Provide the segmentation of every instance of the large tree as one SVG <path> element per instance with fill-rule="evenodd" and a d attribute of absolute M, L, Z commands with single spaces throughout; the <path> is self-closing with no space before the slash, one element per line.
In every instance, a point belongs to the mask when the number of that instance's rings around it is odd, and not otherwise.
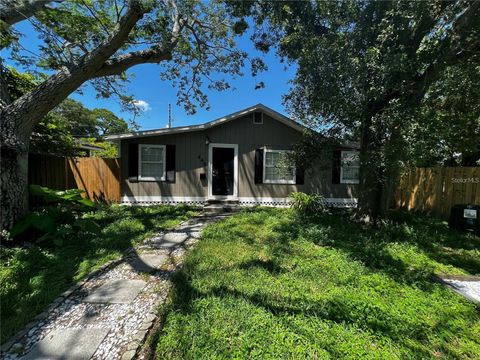
<path fill-rule="evenodd" d="M 0 4 L 2 40 L 1 45 L 10 47 L 13 58 L 32 69 L 46 69 L 54 73 L 31 91 L 13 101 L 9 99 L 5 87 L 1 85 L 2 107 L 0 116 L 1 126 L 1 228 L 7 228 L 27 212 L 27 166 L 30 135 L 36 124 L 71 93 L 89 81 L 102 97 L 117 94 L 126 105 L 132 104 L 132 98 L 125 95 L 120 87 L 128 78 L 127 70 L 134 66 L 147 63 L 162 64 L 160 71 L 161 79 L 172 81 L 178 90 L 178 100 L 191 112 L 195 112 L 195 105 L 207 106 L 207 100 L 202 85 L 221 90 L 227 88 L 229 84 L 214 76 L 222 73 L 239 74 L 247 54 L 235 49 L 231 25 L 223 4 L 215 1 L 205 3 L 197 0 L 126 0 L 16 1 L 3 0 Z M 30 58 L 17 41 L 20 34 L 11 26 L 26 18 L 41 36 L 43 43 L 35 52 L 36 56 Z"/>
<path fill-rule="evenodd" d="M 113 144 L 103 141 L 102 137 L 108 134 L 119 133 L 138 130 L 138 126 L 134 120 L 127 121 L 107 109 L 101 108 L 89 109 L 81 103 L 70 98 L 63 101 L 36 124 L 30 138 L 30 152 L 69 156 L 82 156 L 86 153 L 79 148 L 79 143 L 86 142 L 103 147 L 104 151 L 95 151 L 92 155 L 103 157 L 118 157 L 117 150 Z M 10 100 L 14 101 L 26 93 L 33 90 L 41 80 L 27 73 L 22 73 L 11 67 L 2 68 L 3 77 Z"/>
<path fill-rule="evenodd" d="M 422 103 L 418 108 L 416 121 L 412 122 L 405 134 L 408 138 L 407 158 L 410 165 L 425 167 L 442 165 L 451 166 L 480 166 L 480 65 L 478 58 L 447 68 L 443 73 L 439 80 L 432 85 Z"/>
<path fill-rule="evenodd" d="M 359 209 L 366 218 L 377 219 L 384 214 L 390 201 L 392 186 L 402 165 L 412 152 L 409 146 L 416 128 L 422 128 L 427 117 L 424 103 L 429 102 L 431 110 L 435 108 L 433 97 L 440 101 L 443 95 L 437 91 L 448 79 L 447 72 L 454 73 L 457 67 L 478 68 L 480 59 L 480 1 L 366 1 L 349 0 L 338 2 L 319 1 L 297 2 L 232 2 L 232 12 L 238 16 L 253 15 L 258 25 L 254 40 L 259 49 L 276 48 L 279 55 L 297 64 L 298 68 L 290 93 L 284 98 L 293 116 L 314 126 L 323 134 L 360 139 L 360 180 Z M 459 142 L 463 131 L 453 134 Z M 448 121 L 455 123 L 458 119 L 448 116 Z M 478 108 L 471 107 L 475 114 L 478 120 Z M 478 104 L 478 98 L 470 100 Z M 319 144 L 317 140 L 309 144 Z"/>

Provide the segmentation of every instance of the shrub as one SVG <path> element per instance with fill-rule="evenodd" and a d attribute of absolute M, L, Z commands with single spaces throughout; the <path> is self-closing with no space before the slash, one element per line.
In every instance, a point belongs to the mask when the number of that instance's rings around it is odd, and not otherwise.
<path fill-rule="evenodd" d="M 63 191 L 54 190 L 36 185 L 30 185 L 30 193 L 35 196 L 41 196 L 50 206 L 38 209 L 28 214 L 16 224 L 10 231 L 9 237 L 14 239 L 22 236 L 36 239 L 36 242 L 51 240 L 57 245 L 62 245 L 63 240 L 77 231 L 88 233 L 98 234 L 101 230 L 97 223 L 90 219 L 84 219 L 83 215 L 87 210 L 91 210 L 96 205 L 91 200 L 81 197 L 85 190 L 77 189 L 71 189 Z"/>
<path fill-rule="evenodd" d="M 41 197 L 48 203 L 66 203 L 77 204 L 83 206 L 92 207 L 95 205 L 93 201 L 83 198 L 82 195 L 86 191 L 81 189 L 70 189 L 63 191 L 55 190 L 44 187 L 37 185 L 29 185 L 29 191 L 31 195 Z"/>
<path fill-rule="evenodd" d="M 292 208 L 301 213 L 305 215 L 311 215 L 328 212 L 325 203 L 324 197 L 318 194 L 308 194 L 301 192 L 295 192 L 290 195 L 291 200 Z"/>

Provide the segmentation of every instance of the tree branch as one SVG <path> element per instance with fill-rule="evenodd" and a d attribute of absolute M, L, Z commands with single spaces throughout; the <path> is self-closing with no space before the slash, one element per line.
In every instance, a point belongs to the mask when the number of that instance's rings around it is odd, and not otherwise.
<path fill-rule="evenodd" d="M 28 137 L 35 124 L 76 89 L 89 79 L 93 78 L 98 70 L 124 43 L 137 22 L 149 9 L 145 8 L 141 0 L 130 0 L 128 9 L 115 28 L 99 47 L 90 53 L 85 55 L 77 62 L 71 66 L 63 68 L 43 82 L 34 90 L 24 95 L 4 108 L 0 114 L 1 126 L 7 125 L 17 129 L 17 133 L 21 134 L 26 138 L 15 141 L 28 142 Z M 15 147 L 16 143 L 7 144 L 2 140 L 2 147 Z"/>
<path fill-rule="evenodd" d="M 188 22 L 182 18 L 176 7 L 176 5 L 172 0 L 171 5 L 175 10 L 173 16 L 172 14 L 173 25 L 170 42 L 167 46 L 157 46 L 144 50 L 132 52 L 112 58 L 106 61 L 102 67 L 95 73 L 93 77 L 96 78 L 104 76 L 119 75 L 131 67 L 139 64 L 154 63 L 158 64 L 162 61 L 172 59 L 172 52 L 179 40 L 183 29 Z"/>
<path fill-rule="evenodd" d="M 62 0 L 23 0 L 19 1 L 11 0 L 0 0 L 0 20 L 4 22 L 9 27 L 34 15 L 38 12 L 47 9 L 49 4 L 54 2 L 57 3 L 64 1 Z"/>
<path fill-rule="evenodd" d="M 131 67 L 139 64 L 154 63 L 159 63 L 165 60 L 169 60 L 173 57 L 170 49 L 167 50 L 159 48 L 155 49 L 153 48 L 146 50 L 138 51 L 119 56 L 106 61 L 104 65 L 95 73 L 94 77 L 100 77 L 114 75 L 119 75 Z"/>
<path fill-rule="evenodd" d="M 412 99 L 421 100 L 430 86 L 440 77 L 442 72 L 446 67 L 454 65 L 476 53 L 480 50 L 480 40 L 478 36 L 471 36 L 472 42 L 468 49 L 462 48 L 463 45 L 459 39 L 468 38 L 464 33 L 474 28 L 473 24 L 479 21 L 480 15 L 480 1 L 474 1 L 453 21 L 452 25 L 448 30 L 448 36 L 445 40 L 439 52 L 439 56 L 431 63 L 421 75 L 417 76 L 412 79 Z"/>

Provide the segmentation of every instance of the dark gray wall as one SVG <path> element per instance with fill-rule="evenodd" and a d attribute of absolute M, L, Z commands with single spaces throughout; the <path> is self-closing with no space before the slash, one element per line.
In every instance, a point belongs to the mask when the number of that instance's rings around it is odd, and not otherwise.
<path fill-rule="evenodd" d="M 331 184 L 331 165 L 331 161 L 332 155 L 330 151 L 318 155 L 325 160 L 305 173 L 305 185 L 277 184 L 254 184 L 254 165 L 255 149 L 266 146 L 278 149 L 289 149 L 301 138 L 302 134 L 296 130 L 264 114 L 264 121 L 262 125 L 253 124 L 253 114 L 250 114 L 206 130 L 175 134 L 124 140 L 121 145 L 122 169 L 122 195 L 131 196 L 187 196 L 192 197 L 208 195 L 208 185 L 206 180 L 200 180 L 200 174 L 208 172 L 208 146 L 206 142 L 207 137 L 211 143 L 238 144 L 238 197 L 265 197 L 278 198 L 287 197 L 292 191 L 317 192 L 326 197 L 345 198 L 355 197 L 355 185 Z M 128 143 L 176 145 L 176 183 L 171 183 L 144 181 L 131 183 L 128 179 Z"/>

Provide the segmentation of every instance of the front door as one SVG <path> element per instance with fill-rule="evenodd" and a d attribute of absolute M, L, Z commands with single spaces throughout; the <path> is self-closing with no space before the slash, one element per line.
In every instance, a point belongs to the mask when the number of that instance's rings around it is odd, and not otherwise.
<path fill-rule="evenodd" d="M 211 152 L 212 170 L 211 168 L 212 174 L 211 190 L 213 196 L 234 196 L 234 167 L 235 149 L 228 147 L 218 147 L 212 146 Z"/>

